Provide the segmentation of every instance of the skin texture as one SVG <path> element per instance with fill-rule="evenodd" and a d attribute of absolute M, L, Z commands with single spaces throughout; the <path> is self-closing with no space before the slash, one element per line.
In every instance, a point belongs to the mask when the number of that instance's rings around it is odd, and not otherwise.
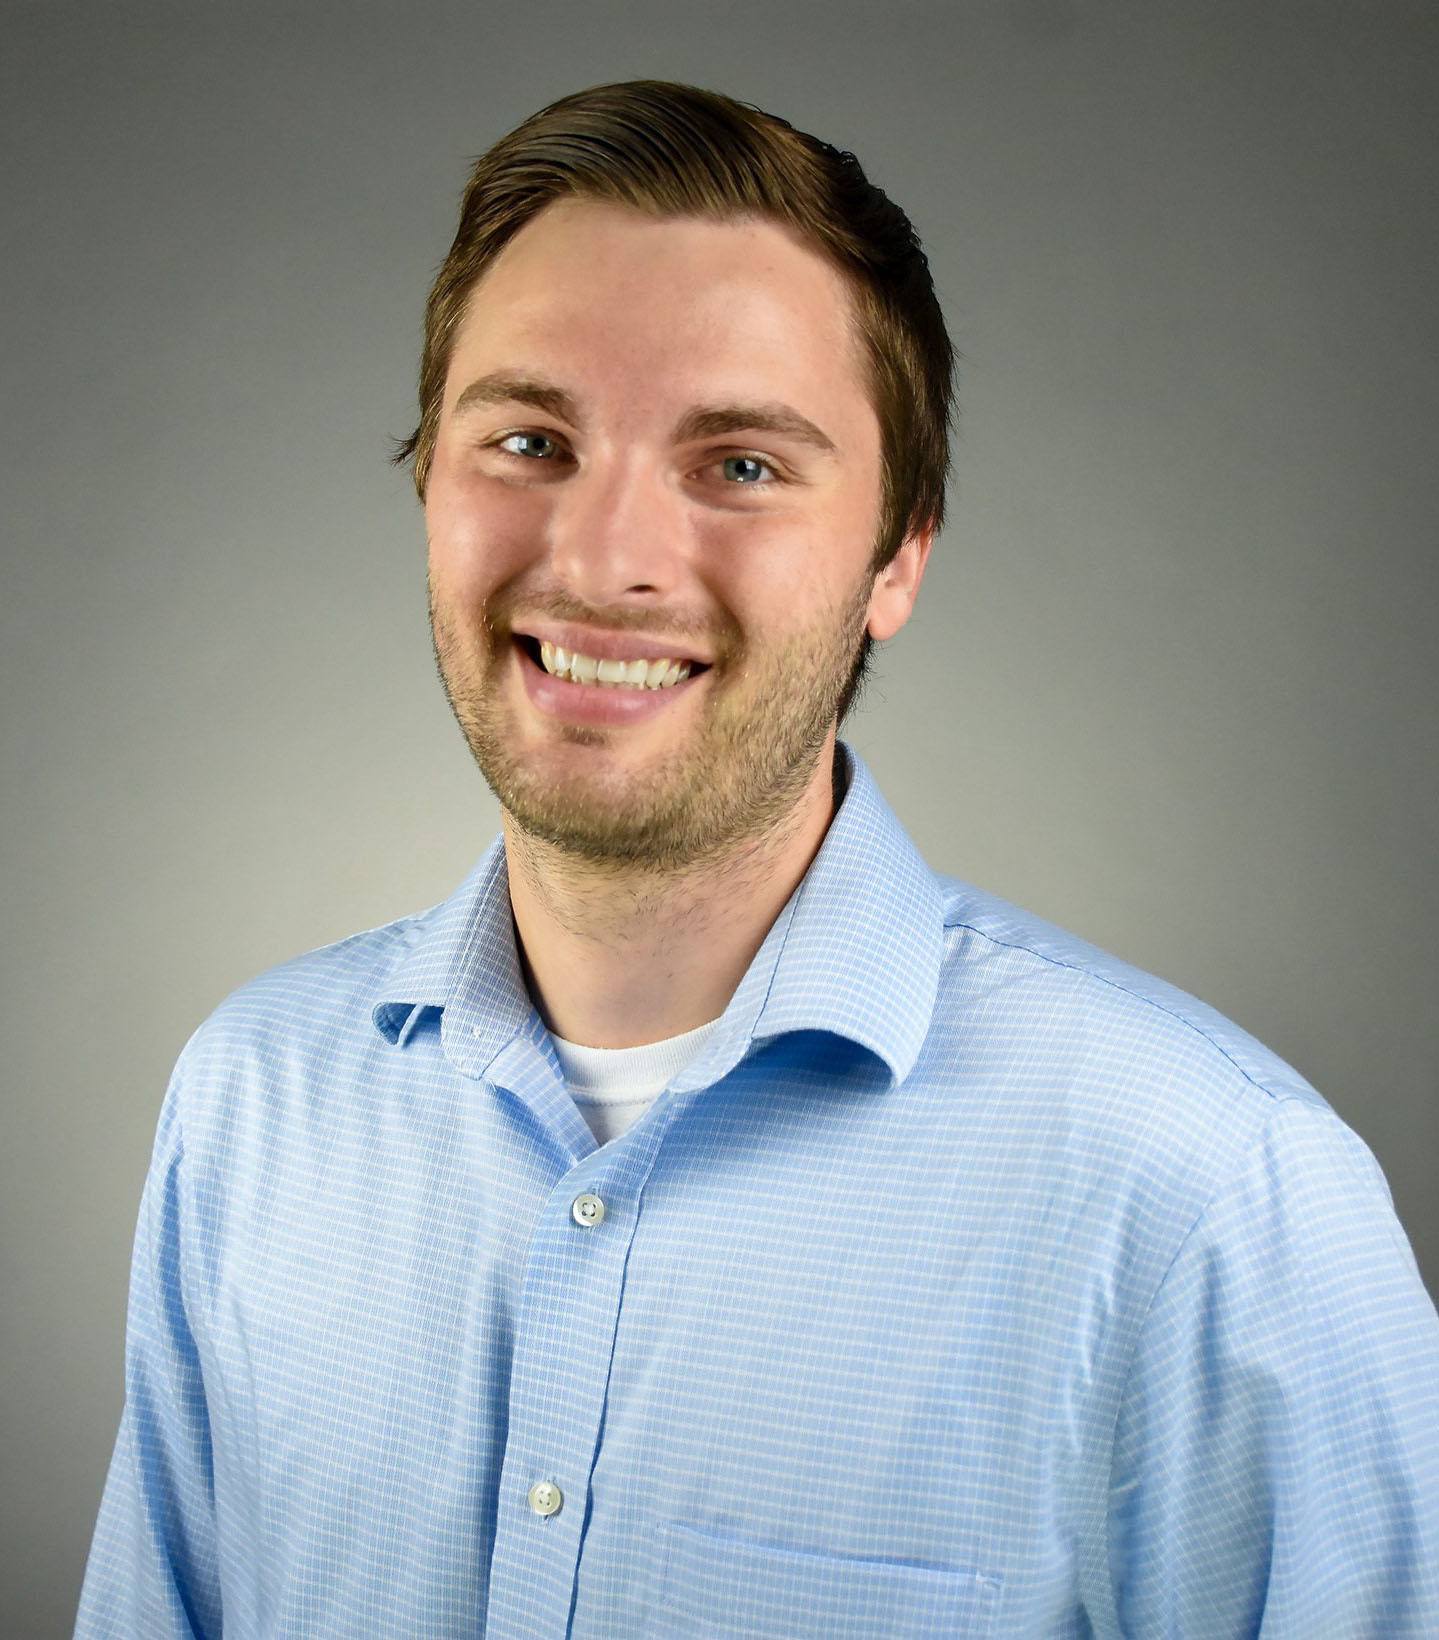
<path fill-rule="evenodd" d="M 610 1048 L 658 1040 L 716 1018 L 817 850 L 835 811 L 831 776 L 837 705 L 864 633 L 883 641 L 905 624 L 918 590 L 931 541 L 917 535 L 877 578 L 868 567 L 879 522 L 880 434 L 846 325 L 849 296 L 838 273 L 772 222 L 655 221 L 624 206 L 567 200 L 547 207 L 509 242 L 473 293 L 453 351 L 425 501 L 432 633 L 442 684 L 478 766 L 502 806 L 513 914 L 530 991 L 549 1027 L 566 1039 Z M 711 667 L 644 722 L 599 726 L 546 715 L 527 696 L 514 630 L 554 621 L 640 637 L 646 656 L 699 655 Z M 695 404 L 777 402 L 791 406 L 825 431 L 836 450 L 826 455 L 788 435 L 749 428 L 675 442 L 678 419 Z M 524 403 L 455 407 L 467 384 L 502 368 L 562 385 L 577 402 L 576 422 Z"/>

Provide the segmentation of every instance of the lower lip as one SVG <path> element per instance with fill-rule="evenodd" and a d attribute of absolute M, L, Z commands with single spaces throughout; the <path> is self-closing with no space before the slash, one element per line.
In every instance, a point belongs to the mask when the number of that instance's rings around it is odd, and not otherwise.
<path fill-rule="evenodd" d="M 625 725 L 647 721 L 669 708 L 707 674 L 703 673 L 659 689 L 581 684 L 551 675 L 535 662 L 522 644 L 514 644 L 528 698 L 538 710 L 557 719 L 599 725 Z"/>

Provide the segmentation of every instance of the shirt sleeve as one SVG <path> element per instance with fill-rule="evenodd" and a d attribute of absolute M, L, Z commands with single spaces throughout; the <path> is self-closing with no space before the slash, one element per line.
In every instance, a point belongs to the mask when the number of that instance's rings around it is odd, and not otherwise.
<path fill-rule="evenodd" d="M 1377 1162 L 1362 1140 L 1328 1108 L 1288 1099 L 1278 1104 L 1238 1174 L 1211 1200 L 1184 1240 L 1154 1297 L 1140 1335 L 1118 1418 L 1108 1499 L 1109 1564 L 1120 1632 L 1129 1637 L 1259 1636 L 1266 1640 L 1392 1640 L 1439 1635 L 1439 1324 Z"/>
<path fill-rule="evenodd" d="M 163 1640 L 219 1640 L 221 1621 L 210 1428 L 200 1364 L 181 1289 L 181 1174 L 183 1151 L 178 1110 L 179 1065 L 164 1098 L 142 1196 L 134 1244 L 127 1315 L 124 1376 L 125 1400 L 84 1576 L 75 1640 Z"/>

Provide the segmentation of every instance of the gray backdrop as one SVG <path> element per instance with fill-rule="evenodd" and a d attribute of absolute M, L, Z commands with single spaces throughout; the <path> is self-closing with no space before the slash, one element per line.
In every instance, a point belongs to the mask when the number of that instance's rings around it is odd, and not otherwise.
<path fill-rule="evenodd" d="M 386 441 L 410 431 L 423 295 L 450 238 L 467 160 L 544 102 L 593 82 L 644 76 L 691 80 L 747 99 L 855 152 L 917 222 L 963 359 L 953 510 L 910 626 L 888 649 L 851 736 L 932 864 L 1000 893 L 1212 1002 L 1301 1069 L 1378 1155 L 1432 1291 L 1439 1276 L 1435 814 L 1436 12 L 1412 4 L 802 4 L 290 5 L 8 4 L 3 5 L 3 675 L 5 998 L 3 1585 L 7 1634 L 67 1635 L 119 1414 L 126 1282 L 140 1190 L 167 1075 L 187 1035 L 229 990 L 274 962 L 444 898 L 492 837 L 499 820 L 434 679 L 426 622 L 422 517 Z"/>

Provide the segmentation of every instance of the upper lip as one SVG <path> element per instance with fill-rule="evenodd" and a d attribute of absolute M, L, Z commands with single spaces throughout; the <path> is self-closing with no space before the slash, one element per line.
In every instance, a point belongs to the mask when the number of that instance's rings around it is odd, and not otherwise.
<path fill-rule="evenodd" d="M 635 632 L 613 632 L 586 626 L 533 622 L 511 628 L 515 636 L 529 637 L 561 647 L 571 654 L 580 653 L 601 660 L 669 659 L 705 665 L 711 664 L 708 660 L 689 651 L 681 641 Z"/>

